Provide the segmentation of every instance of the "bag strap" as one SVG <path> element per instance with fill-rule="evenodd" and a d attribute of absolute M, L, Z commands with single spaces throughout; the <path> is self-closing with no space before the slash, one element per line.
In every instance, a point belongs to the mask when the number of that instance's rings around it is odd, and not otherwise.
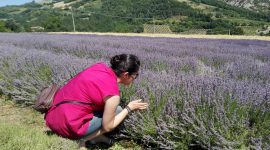
<path fill-rule="evenodd" d="M 62 101 L 58 103 L 55 105 L 53 106 L 58 107 L 60 105 L 68 103 L 73 104 L 78 104 L 89 105 L 93 105 L 94 107 L 95 104 L 84 102 L 77 101 L 73 100 L 64 100 L 66 101 Z"/>

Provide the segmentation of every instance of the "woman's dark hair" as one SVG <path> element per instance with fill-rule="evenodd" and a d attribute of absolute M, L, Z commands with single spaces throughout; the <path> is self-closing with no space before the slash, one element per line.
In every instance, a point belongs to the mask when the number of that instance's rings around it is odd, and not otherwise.
<path fill-rule="evenodd" d="M 140 63 L 140 61 L 137 56 L 130 54 L 119 54 L 121 55 L 116 55 L 112 57 L 110 61 L 111 67 L 114 71 L 118 77 L 119 77 L 121 73 L 126 72 L 128 72 L 130 75 L 139 71 Z"/>

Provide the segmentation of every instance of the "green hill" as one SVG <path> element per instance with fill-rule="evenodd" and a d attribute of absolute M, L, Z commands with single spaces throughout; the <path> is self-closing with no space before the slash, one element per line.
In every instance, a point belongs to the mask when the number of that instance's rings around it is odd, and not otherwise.
<path fill-rule="evenodd" d="M 17 6 L 8 6 L 0 8 L 0 32 L 10 31 L 19 32 L 24 31 L 28 32 L 33 31 L 55 32 L 59 31 L 68 32 L 76 30 L 82 32 L 147 32 L 165 32 L 188 33 L 191 31 L 203 31 L 204 34 L 256 34 L 256 30 L 263 28 L 266 30 L 270 23 L 269 8 L 261 9 L 260 5 L 254 1 L 253 7 L 247 7 L 247 3 L 241 5 L 235 2 L 227 0 L 222 1 L 218 0 L 139 0 L 135 1 L 131 0 L 45 0 L 37 2 L 33 2 Z"/>

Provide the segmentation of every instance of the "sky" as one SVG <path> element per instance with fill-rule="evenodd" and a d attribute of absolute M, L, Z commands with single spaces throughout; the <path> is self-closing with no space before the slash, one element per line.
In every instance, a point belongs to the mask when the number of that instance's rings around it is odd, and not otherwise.
<path fill-rule="evenodd" d="M 28 2 L 32 2 L 32 0 L 0 0 L 0 8 L 1 6 L 10 5 L 18 5 L 23 4 Z"/>

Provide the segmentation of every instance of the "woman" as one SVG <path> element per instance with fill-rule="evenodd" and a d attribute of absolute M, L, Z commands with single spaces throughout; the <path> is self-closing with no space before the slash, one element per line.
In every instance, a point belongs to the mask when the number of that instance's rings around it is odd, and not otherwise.
<path fill-rule="evenodd" d="M 120 100 L 120 92 L 118 84 L 130 85 L 139 75 L 140 60 L 135 55 L 129 54 L 121 54 L 113 57 L 110 61 L 111 66 L 109 67 L 105 64 L 101 62 L 93 65 L 78 74 L 65 85 L 56 92 L 53 102 L 54 106 L 48 111 L 45 116 L 46 124 L 52 131 L 63 137 L 71 139 L 80 139 L 80 146 L 85 146 L 85 142 L 89 140 L 93 143 L 102 142 L 109 144 L 111 144 L 111 140 L 103 135 L 104 133 L 109 132 L 118 126 L 131 111 L 141 109 L 146 109 L 149 104 L 136 100 L 132 101 L 123 109 L 119 106 Z M 65 100 L 79 101 L 81 103 L 66 103 L 61 105 L 55 106 Z"/>

